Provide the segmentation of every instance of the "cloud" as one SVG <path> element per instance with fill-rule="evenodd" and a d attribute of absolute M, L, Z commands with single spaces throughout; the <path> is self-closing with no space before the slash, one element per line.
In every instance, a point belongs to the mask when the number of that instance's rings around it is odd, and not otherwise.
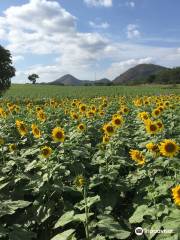
<path fill-rule="evenodd" d="M 95 66 L 100 66 L 95 70 L 100 79 L 102 75 L 112 79 L 128 68 L 143 61 L 151 61 L 167 66 L 173 65 L 175 66 L 180 65 L 180 48 L 147 46 L 141 40 L 141 44 L 134 44 L 132 40 L 140 35 L 138 26 L 134 24 L 129 24 L 127 28 L 127 35 L 131 41 L 126 42 L 118 42 L 99 33 L 95 32 L 80 32 L 77 28 L 77 18 L 62 7 L 57 1 L 41 0 L 30 0 L 28 3 L 14 7 L 9 7 L 0 18 L 0 38 L 7 43 L 6 47 L 11 51 L 15 62 L 23 60 L 23 56 L 28 56 L 23 63 L 25 69 L 17 69 L 16 78 L 13 78 L 13 82 L 24 81 L 30 72 L 36 72 L 40 77 L 39 81 L 49 82 L 67 73 L 69 73 L 81 79 L 94 79 L 94 72 Z M 54 61 L 44 65 L 42 60 L 41 64 L 30 66 L 29 59 L 33 55 L 33 59 L 42 54 L 46 59 L 49 55 L 51 60 L 54 56 Z M 102 23 L 97 24 L 93 22 L 91 24 L 95 31 L 97 29 L 96 25 L 101 25 Z M 101 26 L 108 27 L 106 24 Z"/>
<path fill-rule="evenodd" d="M 98 7 L 102 6 L 100 7 L 111 7 L 113 5 L 113 1 L 111 0 L 84 0 L 85 3 L 90 6 Z"/>
<path fill-rule="evenodd" d="M 129 24 L 127 27 L 127 38 L 130 39 L 135 38 L 140 36 L 140 32 L 138 28 L 139 28 L 138 25 L 134 24 Z"/>
<path fill-rule="evenodd" d="M 135 6 L 135 2 L 131 1 L 127 1 L 126 4 L 126 6 L 134 8 Z"/>
<path fill-rule="evenodd" d="M 92 21 L 91 22 L 90 20 L 89 25 L 94 28 L 105 29 L 109 28 L 110 25 L 106 22 L 101 22 L 103 23 L 98 24 Z"/>
<path fill-rule="evenodd" d="M 12 59 L 13 62 L 17 62 L 25 59 L 24 58 L 22 55 L 15 55 L 17 56 L 13 56 Z"/>
<path fill-rule="evenodd" d="M 147 57 L 145 58 L 129 59 L 125 61 L 115 62 L 113 62 L 109 68 L 108 68 L 106 72 L 107 76 L 112 77 L 112 76 L 115 77 L 119 75 L 124 72 L 130 68 L 139 64 L 146 63 L 151 63 L 153 59 L 151 57 Z"/>

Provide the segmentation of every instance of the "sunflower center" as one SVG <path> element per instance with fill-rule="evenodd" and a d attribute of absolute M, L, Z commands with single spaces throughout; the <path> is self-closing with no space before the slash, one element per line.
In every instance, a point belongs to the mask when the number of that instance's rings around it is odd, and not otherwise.
<path fill-rule="evenodd" d="M 169 143 L 165 145 L 165 149 L 166 151 L 172 153 L 170 152 L 174 152 L 175 148 L 175 145 L 173 143 Z"/>
<path fill-rule="evenodd" d="M 43 155 L 48 155 L 49 154 L 49 150 L 47 149 L 43 149 L 42 151 Z"/>
<path fill-rule="evenodd" d="M 107 126 L 106 130 L 108 131 L 106 132 L 113 132 L 114 130 L 112 126 Z"/>
<path fill-rule="evenodd" d="M 156 131 L 157 127 L 156 129 L 156 125 L 150 125 L 150 130 L 152 131 Z"/>
<path fill-rule="evenodd" d="M 56 137 L 60 139 L 60 138 L 64 137 L 63 136 L 62 132 L 57 132 L 56 135 Z"/>
<path fill-rule="evenodd" d="M 114 121 L 116 125 L 122 124 L 121 123 L 120 119 L 115 119 L 115 121 Z"/>

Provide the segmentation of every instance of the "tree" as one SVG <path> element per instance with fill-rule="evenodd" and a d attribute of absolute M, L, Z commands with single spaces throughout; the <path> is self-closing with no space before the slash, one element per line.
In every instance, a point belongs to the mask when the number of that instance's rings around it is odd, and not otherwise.
<path fill-rule="evenodd" d="M 29 81 L 33 82 L 31 83 L 34 84 L 36 83 L 36 79 L 40 77 L 36 74 L 34 73 L 28 76 Z"/>
<path fill-rule="evenodd" d="M 11 85 L 11 78 L 15 76 L 15 69 L 12 65 L 12 59 L 10 51 L 6 49 L 0 45 L 0 95 L 1 97 L 2 93 L 6 91 Z"/>

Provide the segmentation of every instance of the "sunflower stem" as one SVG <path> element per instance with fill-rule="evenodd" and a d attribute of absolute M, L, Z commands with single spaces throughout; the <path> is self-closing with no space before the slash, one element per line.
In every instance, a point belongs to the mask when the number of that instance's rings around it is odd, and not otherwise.
<path fill-rule="evenodd" d="M 85 208 L 85 216 L 86 214 L 85 227 L 86 239 L 89 240 L 90 240 L 89 235 L 89 223 L 88 219 L 89 217 L 89 213 L 88 215 L 89 211 L 87 201 L 87 187 L 85 184 L 84 189 L 84 193 L 83 191 L 84 196 Z"/>

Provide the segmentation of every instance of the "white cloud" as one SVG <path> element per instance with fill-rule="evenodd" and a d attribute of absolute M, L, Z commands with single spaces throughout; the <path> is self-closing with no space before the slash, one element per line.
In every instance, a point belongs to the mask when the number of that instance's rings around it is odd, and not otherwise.
<path fill-rule="evenodd" d="M 139 28 L 138 25 L 134 24 L 129 24 L 127 27 L 127 35 L 128 39 L 133 39 L 131 38 L 139 37 L 140 36 L 140 32 L 138 28 Z"/>
<path fill-rule="evenodd" d="M 129 59 L 125 61 L 115 62 L 114 61 L 108 69 L 107 69 L 106 73 L 108 77 L 112 77 L 113 76 L 114 78 L 124 72 L 130 68 L 139 64 L 146 63 L 151 63 L 153 59 L 150 57 L 145 57 L 147 58 L 133 59 Z"/>
<path fill-rule="evenodd" d="M 113 1 L 111 0 L 84 0 L 84 1 L 87 5 L 91 6 L 100 7 L 98 6 L 107 7 L 111 7 L 113 5 Z"/>
<path fill-rule="evenodd" d="M 135 6 L 135 2 L 133 1 L 127 1 L 126 4 L 126 6 L 134 8 Z"/>
<path fill-rule="evenodd" d="M 17 62 L 25 59 L 24 58 L 22 55 L 17 55 L 12 57 L 13 62 Z"/>
<path fill-rule="evenodd" d="M 91 22 L 90 20 L 89 25 L 94 28 L 97 28 L 102 29 L 100 28 L 105 29 L 109 28 L 110 25 L 106 22 L 99 23 L 99 24 L 92 21 Z"/>
<path fill-rule="evenodd" d="M 56 61 L 46 65 L 42 62 L 38 65 L 28 66 L 28 59 L 24 59 L 26 65 L 26 69 L 17 69 L 16 77 L 12 81 L 24 81 L 30 72 L 37 72 L 40 76 L 39 81 L 51 81 L 67 73 L 69 73 L 81 79 L 94 79 L 95 66 L 100 66 L 96 69 L 98 77 L 105 76 L 112 79 L 128 68 L 135 64 L 151 59 L 156 63 L 168 66 L 173 65 L 180 65 L 180 48 L 151 47 L 146 45 L 120 42 L 113 41 L 112 39 L 108 39 L 101 34 L 95 32 L 91 33 L 78 31 L 76 25 L 77 18 L 68 12 L 56 1 L 40 0 L 32 0 L 23 5 L 8 8 L 0 18 L 0 38 L 8 42 L 8 47 L 11 51 L 15 62 L 22 60 L 27 52 L 28 57 L 39 55 L 48 54 L 52 57 L 53 55 Z M 130 24 L 127 29 L 131 39 L 140 35 L 137 24 Z M 107 59 L 109 63 L 108 69 L 103 66 Z"/>

